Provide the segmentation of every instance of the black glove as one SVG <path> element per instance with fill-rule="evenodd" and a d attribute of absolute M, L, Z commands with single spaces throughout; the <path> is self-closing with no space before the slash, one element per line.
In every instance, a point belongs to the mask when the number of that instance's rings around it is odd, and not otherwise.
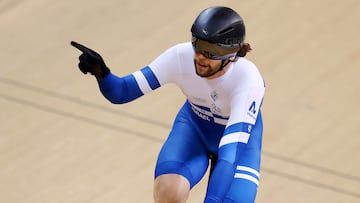
<path fill-rule="evenodd" d="M 85 46 L 73 41 L 71 41 L 71 45 L 83 52 L 80 56 L 79 58 L 79 62 L 78 66 L 82 73 L 86 74 L 89 73 L 95 76 L 98 81 L 102 80 L 105 77 L 110 73 L 110 70 L 106 65 L 101 55 L 94 51 L 86 47 Z"/>

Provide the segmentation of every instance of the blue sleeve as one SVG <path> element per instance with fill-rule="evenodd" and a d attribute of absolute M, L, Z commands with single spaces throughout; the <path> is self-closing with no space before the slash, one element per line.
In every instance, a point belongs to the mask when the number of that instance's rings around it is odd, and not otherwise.
<path fill-rule="evenodd" d="M 100 90 L 104 97 L 108 99 L 111 102 L 117 104 L 121 104 L 129 102 L 143 95 L 144 95 L 139 87 L 139 86 L 136 80 L 132 74 L 123 77 L 119 77 L 114 75 L 111 73 L 99 82 L 99 86 Z"/>
<path fill-rule="evenodd" d="M 207 203 L 218 203 L 222 202 L 229 189 L 234 178 L 234 176 L 236 168 L 236 164 L 232 163 L 227 160 L 220 158 L 219 158 L 216 163 L 214 170 L 212 172 L 209 182 L 207 190 L 206 197 L 204 202 Z M 238 154 L 240 152 L 239 147 L 237 147 Z M 239 145 L 243 145 L 242 148 L 244 148 L 246 144 L 241 144 Z M 233 148 L 235 147 L 227 146 L 227 148 Z"/>
<path fill-rule="evenodd" d="M 233 180 L 237 165 L 236 165 L 239 158 L 243 152 L 247 144 L 240 142 L 233 142 L 220 147 L 219 149 L 218 158 L 214 169 L 212 172 L 209 182 L 205 199 L 204 203 L 218 203 L 222 202 L 224 198 L 230 187 Z M 248 123 L 237 123 L 226 128 L 223 136 L 230 135 L 230 134 L 243 132 L 244 133 L 249 133 L 252 125 Z"/>
<path fill-rule="evenodd" d="M 227 161 L 222 159 L 218 159 L 215 167 L 210 178 L 204 203 L 218 203 L 222 202 L 224 198 L 230 187 L 235 171 L 235 165 Z"/>
<path fill-rule="evenodd" d="M 106 98 L 111 102 L 117 104 L 121 104 L 129 102 L 138 98 L 143 95 L 156 89 L 160 87 L 161 85 L 157 77 L 148 65 L 140 70 L 128 75 L 123 77 L 119 77 L 111 73 L 104 78 L 103 80 L 99 81 L 100 90 L 105 98 Z"/>

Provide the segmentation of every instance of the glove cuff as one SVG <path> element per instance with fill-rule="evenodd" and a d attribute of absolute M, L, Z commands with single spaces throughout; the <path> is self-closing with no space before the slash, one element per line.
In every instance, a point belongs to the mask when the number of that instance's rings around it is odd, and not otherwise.
<path fill-rule="evenodd" d="M 109 68 L 105 66 L 106 67 L 103 67 L 101 72 L 100 75 L 101 79 L 105 78 L 110 72 L 110 69 Z"/>

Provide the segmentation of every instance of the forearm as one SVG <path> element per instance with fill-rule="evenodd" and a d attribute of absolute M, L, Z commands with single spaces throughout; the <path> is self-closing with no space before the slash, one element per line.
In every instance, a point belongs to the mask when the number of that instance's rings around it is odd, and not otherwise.
<path fill-rule="evenodd" d="M 105 77 L 105 78 L 98 82 L 100 90 L 104 97 L 108 99 L 111 102 L 117 104 L 121 104 L 129 102 L 143 95 L 143 94 L 138 85 L 133 75 L 128 75 L 124 77 L 120 77 L 116 76 L 111 73 Z"/>
<path fill-rule="evenodd" d="M 234 164 L 230 163 L 227 161 L 220 159 L 217 162 L 215 167 L 210 178 L 204 203 L 218 203 L 222 202 L 234 178 L 235 168 Z"/>

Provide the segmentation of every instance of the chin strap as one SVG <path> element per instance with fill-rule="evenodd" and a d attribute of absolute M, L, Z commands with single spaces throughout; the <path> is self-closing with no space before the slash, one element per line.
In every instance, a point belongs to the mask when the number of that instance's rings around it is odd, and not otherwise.
<path fill-rule="evenodd" d="M 220 68 L 216 71 L 210 75 L 206 76 L 207 77 L 213 76 L 215 74 L 223 70 L 225 66 L 227 66 L 230 62 L 234 62 L 238 59 L 236 58 L 233 60 L 232 60 L 228 58 L 229 59 L 223 59 L 221 62 Z M 195 64 L 195 61 L 194 62 Z"/>
<path fill-rule="evenodd" d="M 212 74 L 213 75 L 218 72 L 222 71 L 226 65 L 227 66 L 230 62 L 235 62 L 236 60 L 237 59 L 233 60 L 232 60 L 228 58 L 229 59 L 223 59 L 221 63 L 220 67 L 217 71 Z"/>

